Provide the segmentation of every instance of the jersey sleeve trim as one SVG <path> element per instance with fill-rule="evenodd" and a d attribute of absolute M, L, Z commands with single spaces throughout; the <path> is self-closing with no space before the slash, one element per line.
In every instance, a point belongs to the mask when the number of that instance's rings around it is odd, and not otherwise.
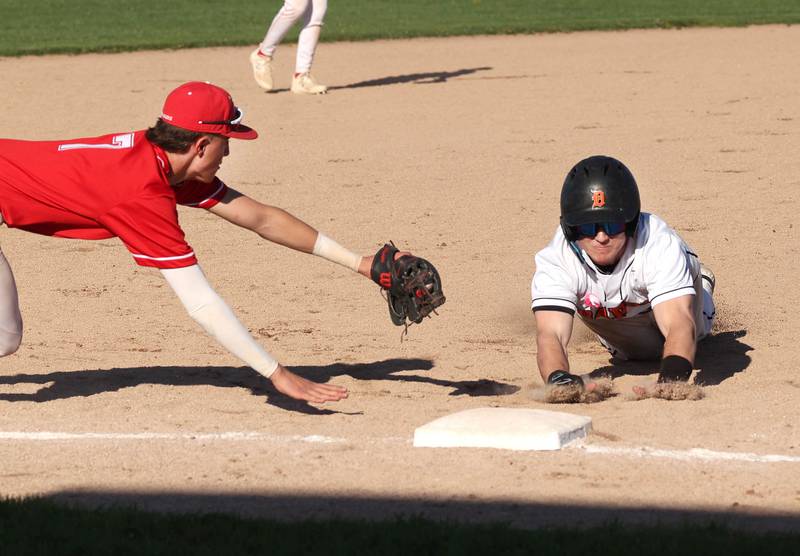
<path fill-rule="evenodd" d="M 663 302 L 687 295 L 696 295 L 696 293 L 693 285 L 675 289 L 670 291 L 659 294 L 653 297 L 650 301 L 651 307 L 653 307 Z"/>
<path fill-rule="evenodd" d="M 145 255 L 132 253 L 132 256 L 137 259 L 144 259 L 156 261 L 167 261 L 178 260 L 187 258 L 192 257 L 196 254 L 192 251 L 189 253 L 184 255 L 167 257 L 153 257 Z"/>
<path fill-rule="evenodd" d="M 532 310 L 536 311 L 540 308 L 545 307 L 551 308 L 552 307 L 560 307 L 573 312 L 577 309 L 575 302 L 560 298 L 553 298 L 541 297 L 539 298 L 534 298 L 531 305 Z"/>
<path fill-rule="evenodd" d="M 197 260 L 194 251 L 184 255 L 165 257 L 154 257 L 135 253 L 131 253 L 135 261 L 139 266 L 152 267 L 160 269 L 173 269 L 191 266 L 197 264 Z"/>
<path fill-rule="evenodd" d="M 204 199 L 198 202 L 183 203 L 184 205 L 189 207 L 208 208 L 212 207 L 220 202 L 225 191 L 227 191 L 227 185 L 223 182 L 219 180 L 219 186 L 213 193 Z"/>
<path fill-rule="evenodd" d="M 575 316 L 575 310 L 566 307 L 554 305 L 543 305 L 539 306 L 532 307 L 533 312 L 535 313 L 539 311 L 553 311 L 562 312 L 570 315 L 571 316 Z"/>

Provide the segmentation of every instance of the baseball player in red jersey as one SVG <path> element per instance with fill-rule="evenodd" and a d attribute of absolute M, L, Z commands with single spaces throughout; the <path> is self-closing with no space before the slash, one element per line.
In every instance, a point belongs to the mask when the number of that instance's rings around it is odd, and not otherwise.
<path fill-rule="evenodd" d="M 273 382 L 277 390 L 293 398 L 314 402 L 338 401 L 348 396 L 345 387 L 311 382 L 285 369 L 252 338 L 246 329 L 208 283 L 179 224 L 176 205 L 203 208 L 270 241 L 338 263 L 369 277 L 372 258 L 355 254 L 283 210 L 259 202 L 228 187 L 215 176 L 229 150 L 229 139 L 255 140 L 257 132 L 241 123 L 242 114 L 226 91 L 209 83 L 189 82 L 169 93 L 157 124 L 145 131 L 117 133 L 96 137 L 57 141 L 29 141 L 0 139 L 0 215 L 7 226 L 56 237 L 87 239 L 119 237 L 139 265 L 158 268 L 193 319 L 232 353 Z M 7 260 L 0 251 L 0 357 L 16 352 L 23 331 L 15 282 Z"/>
<path fill-rule="evenodd" d="M 532 283 L 532 304 L 537 326 L 537 362 L 542 378 L 551 386 L 584 386 L 583 378 L 571 372 L 567 352 L 575 313 L 615 358 L 638 360 L 660 360 L 659 382 L 687 381 L 692 373 L 697 342 L 710 333 L 715 315 L 713 296 L 715 281 L 714 274 L 700 263 L 697 256 L 677 234 L 655 215 L 641 212 L 638 187 L 632 173 L 620 161 L 604 156 L 594 156 L 581 161 L 568 173 L 561 192 L 561 224 L 549 245 L 536 255 L 536 269 Z"/>

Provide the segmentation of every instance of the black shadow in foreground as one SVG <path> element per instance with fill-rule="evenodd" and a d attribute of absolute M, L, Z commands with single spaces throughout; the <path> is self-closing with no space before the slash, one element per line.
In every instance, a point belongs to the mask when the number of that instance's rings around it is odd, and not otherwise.
<path fill-rule="evenodd" d="M 244 516 L 296 521 L 309 519 L 322 520 L 334 519 L 393 520 L 399 517 L 415 517 L 459 523 L 506 523 L 518 528 L 531 529 L 546 527 L 592 527 L 613 523 L 629 525 L 667 525 L 671 526 L 719 524 L 738 530 L 800 532 L 800 513 L 773 514 L 749 511 L 738 506 L 726 511 L 705 511 L 685 509 L 538 503 L 519 501 L 431 499 L 381 497 L 339 497 L 323 495 L 251 495 L 220 493 L 202 494 L 187 492 L 156 493 L 84 491 L 60 491 L 47 497 L 55 501 L 91 507 L 135 507 L 146 511 L 192 513 L 223 513 Z"/>

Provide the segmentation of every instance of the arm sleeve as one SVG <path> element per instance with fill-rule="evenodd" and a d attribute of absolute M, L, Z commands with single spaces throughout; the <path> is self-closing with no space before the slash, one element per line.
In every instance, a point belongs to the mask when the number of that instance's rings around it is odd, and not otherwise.
<path fill-rule="evenodd" d="M 163 275 L 182 303 L 191 317 L 202 326 L 205 331 L 213 337 L 225 348 L 259 373 L 268 378 L 272 375 L 279 363 L 257 343 L 221 297 L 212 289 L 198 264 L 187 267 L 171 269 L 160 269 Z"/>

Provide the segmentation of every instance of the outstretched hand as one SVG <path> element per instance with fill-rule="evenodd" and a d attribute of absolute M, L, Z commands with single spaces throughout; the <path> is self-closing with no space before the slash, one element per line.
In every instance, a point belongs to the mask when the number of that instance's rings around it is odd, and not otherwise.
<path fill-rule="evenodd" d="M 681 381 L 667 381 L 665 382 L 656 382 L 634 386 L 632 389 L 635 400 L 641 400 L 651 398 L 676 401 L 681 400 L 701 400 L 705 395 L 704 391 L 701 386 Z"/>
<path fill-rule="evenodd" d="M 278 391 L 294 399 L 317 403 L 323 403 L 329 401 L 339 401 L 348 397 L 348 392 L 346 388 L 339 386 L 316 383 L 303 378 L 289 371 L 279 364 L 278 367 L 270 378 L 273 384 Z"/>
<path fill-rule="evenodd" d="M 544 388 L 533 396 L 538 400 L 548 403 L 596 403 L 613 396 L 613 382 L 606 378 L 593 379 L 586 375 L 571 375 L 577 380 L 564 384 L 546 382 Z"/>

